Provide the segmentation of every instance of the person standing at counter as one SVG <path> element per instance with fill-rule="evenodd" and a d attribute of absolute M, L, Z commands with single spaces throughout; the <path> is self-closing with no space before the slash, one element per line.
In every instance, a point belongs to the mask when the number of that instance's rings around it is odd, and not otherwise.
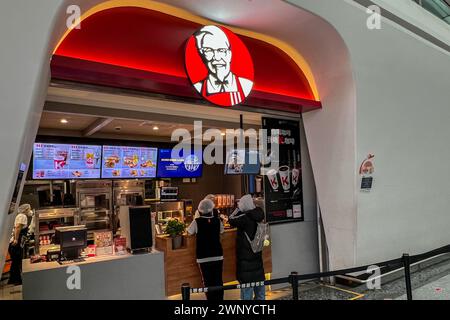
<path fill-rule="evenodd" d="M 250 243 L 246 235 L 253 241 L 257 230 L 257 223 L 263 221 L 264 217 L 264 213 L 262 209 L 255 206 L 251 195 L 245 195 L 239 200 L 237 209 L 229 216 L 229 224 L 233 227 L 237 227 L 236 249 L 237 279 L 241 284 L 246 283 L 260 282 L 265 280 L 265 275 L 262 254 L 262 252 L 254 253 Z M 254 300 L 265 300 L 265 286 L 256 286 L 258 287 L 241 288 L 241 300 L 252 300 L 254 295 Z"/>
<path fill-rule="evenodd" d="M 212 201 L 215 205 L 215 198 L 216 198 L 214 194 L 209 194 L 203 199 L 208 199 Z M 213 212 L 214 216 L 219 216 L 219 211 L 215 208 L 214 207 Z M 200 214 L 198 210 L 196 210 L 194 215 L 194 219 L 200 217 Z"/>
<path fill-rule="evenodd" d="M 223 268 L 223 251 L 220 239 L 220 234 L 224 232 L 224 228 L 220 218 L 214 215 L 214 202 L 209 199 L 205 199 L 199 202 L 198 211 L 200 216 L 191 223 L 187 230 L 188 234 L 192 235 L 196 234 L 196 256 L 202 276 L 204 287 L 223 286 L 222 274 Z M 224 294 L 223 290 L 221 291 L 206 292 L 206 297 L 208 301 L 219 301 L 223 300 Z"/>
<path fill-rule="evenodd" d="M 28 231 L 28 217 L 32 215 L 32 210 L 30 204 L 23 204 L 18 208 L 18 212 L 14 222 L 14 226 L 12 232 L 9 245 L 8 251 L 10 255 L 12 262 L 10 270 L 10 275 L 9 279 L 8 284 L 18 285 L 22 285 L 22 278 L 21 274 L 22 272 L 23 244 L 23 240 Z"/>

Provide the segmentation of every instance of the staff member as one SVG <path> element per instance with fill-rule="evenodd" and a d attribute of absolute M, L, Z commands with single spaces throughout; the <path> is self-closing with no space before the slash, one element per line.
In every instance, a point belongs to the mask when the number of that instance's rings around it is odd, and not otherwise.
<path fill-rule="evenodd" d="M 190 225 L 187 230 L 188 234 L 192 235 L 196 234 L 196 256 L 202 276 L 204 287 L 223 286 L 222 274 L 223 268 L 223 251 L 220 239 L 220 234 L 224 232 L 224 228 L 219 217 L 214 215 L 214 203 L 208 199 L 204 199 L 199 203 L 198 210 L 200 217 L 196 218 Z M 207 301 L 219 301 L 223 300 L 224 294 L 223 290 L 218 291 L 206 292 Z"/>
<path fill-rule="evenodd" d="M 22 279 L 21 275 L 22 271 L 23 245 L 22 241 L 23 237 L 27 234 L 28 230 L 28 216 L 32 217 L 32 210 L 30 204 L 23 204 L 18 208 L 18 212 L 16 216 L 8 250 L 11 258 L 12 262 L 10 270 L 10 276 L 8 284 L 18 285 L 22 285 Z"/>

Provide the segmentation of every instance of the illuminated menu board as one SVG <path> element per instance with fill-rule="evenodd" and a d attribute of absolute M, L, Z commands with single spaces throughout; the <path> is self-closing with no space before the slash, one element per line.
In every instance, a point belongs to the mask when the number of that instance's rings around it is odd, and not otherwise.
<path fill-rule="evenodd" d="M 81 179 L 100 178 L 101 158 L 101 146 L 89 145 L 50 144 L 44 143 L 35 143 L 33 149 L 33 179 Z"/>
<path fill-rule="evenodd" d="M 152 178 L 156 177 L 156 172 L 158 152 L 157 148 L 136 147 L 118 146 L 103 146 L 102 169 L 102 178 Z"/>

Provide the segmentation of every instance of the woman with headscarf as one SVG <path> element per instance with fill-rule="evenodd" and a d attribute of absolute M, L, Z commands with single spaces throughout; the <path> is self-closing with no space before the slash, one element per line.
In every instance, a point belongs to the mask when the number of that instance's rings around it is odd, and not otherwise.
<path fill-rule="evenodd" d="M 196 234 L 196 256 L 202 277 L 204 287 L 219 286 L 223 285 L 222 275 L 223 267 L 223 251 L 220 238 L 220 234 L 224 232 L 224 227 L 219 218 L 214 215 L 214 203 L 209 199 L 205 199 L 199 202 L 198 211 L 200 216 L 191 223 L 187 230 L 188 234 L 192 235 Z M 223 300 L 223 290 L 218 291 L 206 292 L 207 301 L 219 301 Z"/>
<path fill-rule="evenodd" d="M 18 212 L 14 222 L 14 225 L 11 236 L 8 251 L 10 255 L 12 262 L 10 270 L 10 275 L 9 279 L 8 284 L 18 285 L 22 285 L 22 279 L 21 275 L 22 271 L 23 247 L 24 245 L 22 240 L 28 231 L 28 217 L 31 217 L 33 212 L 29 204 L 23 204 L 18 208 Z"/>
<path fill-rule="evenodd" d="M 260 207 L 256 207 L 251 195 L 245 195 L 239 200 L 237 209 L 230 215 L 229 220 L 230 225 L 237 228 L 236 247 L 237 279 L 241 284 L 261 282 L 265 280 L 264 266 L 263 263 L 262 252 L 254 253 L 248 238 L 254 239 L 257 229 L 257 223 L 264 221 L 264 212 Z M 265 286 L 256 286 L 241 289 L 241 300 L 265 300 Z"/>

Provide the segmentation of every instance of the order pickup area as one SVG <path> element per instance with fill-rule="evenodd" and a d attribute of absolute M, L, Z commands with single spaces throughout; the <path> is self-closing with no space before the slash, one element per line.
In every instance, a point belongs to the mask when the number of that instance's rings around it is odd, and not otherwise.
<path fill-rule="evenodd" d="M 163 253 L 157 251 L 150 253 L 103 256 L 86 258 L 84 262 L 71 263 L 66 265 L 56 262 L 30 263 L 29 259 L 23 260 L 23 298 L 27 300 L 82 299 L 161 299 L 165 299 L 164 280 L 164 260 Z"/>

